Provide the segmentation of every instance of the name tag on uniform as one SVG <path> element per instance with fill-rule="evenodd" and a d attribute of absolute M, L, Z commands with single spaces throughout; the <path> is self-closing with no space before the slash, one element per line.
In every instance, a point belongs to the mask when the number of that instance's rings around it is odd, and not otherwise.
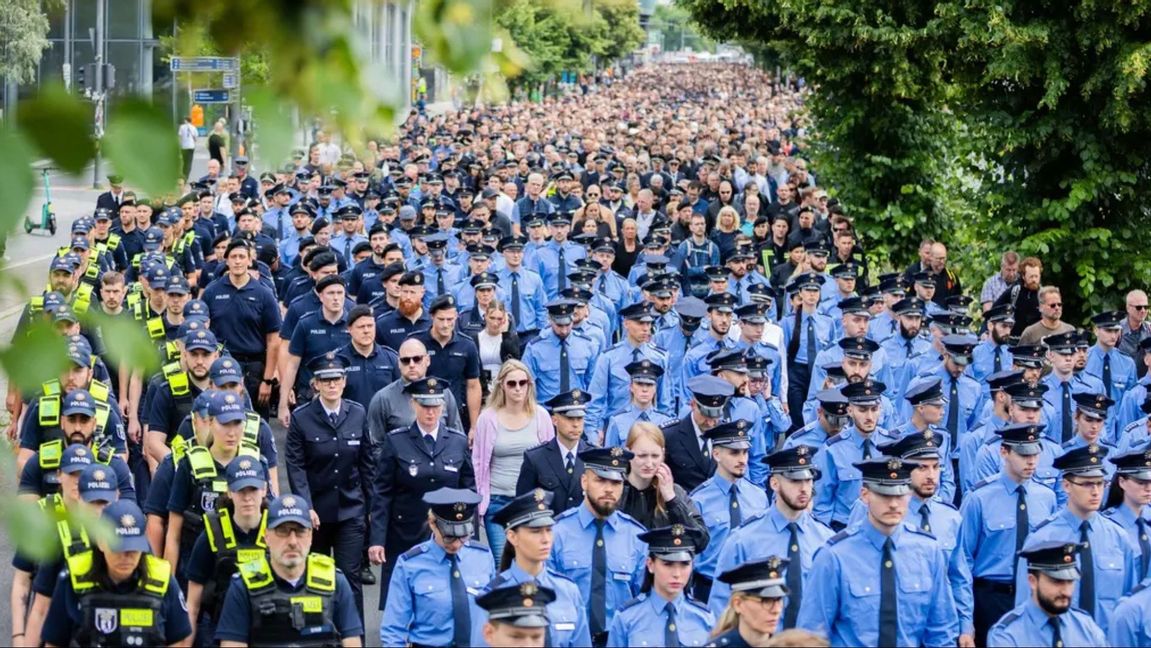
<path fill-rule="evenodd" d="M 295 596 L 290 599 L 291 604 L 295 605 L 299 605 L 304 613 L 321 613 L 323 609 L 322 599 L 318 596 Z"/>
<path fill-rule="evenodd" d="M 563 622 L 554 624 L 555 631 L 574 631 L 575 627 L 575 624 L 570 622 Z"/>
<path fill-rule="evenodd" d="M 347 443 L 350 446 L 359 446 L 361 442 L 360 441 L 359 439 L 355 439 L 351 440 L 348 440 Z"/>
<path fill-rule="evenodd" d="M 470 595 L 475 596 L 479 596 L 479 590 L 475 588 L 470 587 L 466 587 L 466 592 Z"/>
<path fill-rule="evenodd" d="M 456 472 L 460 471 L 458 466 L 448 465 L 444 465 L 444 470 L 448 471 L 449 472 Z"/>
<path fill-rule="evenodd" d="M 154 625 L 153 620 L 153 611 L 149 609 L 120 609 L 120 621 L 122 626 L 129 627 L 151 627 Z"/>
<path fill-rule="evenodd" d="M 632 575 L 628 573 L 622 572 L 614 572 L 612 577 L 616 580 L 625 581 L 629 581 L 632 579 Z"/>
<path fill-rule="evenodd" d="M 455 357 L 465 357 L 465 354 L 461 352 L 450 352 L 449 355 Z"/>

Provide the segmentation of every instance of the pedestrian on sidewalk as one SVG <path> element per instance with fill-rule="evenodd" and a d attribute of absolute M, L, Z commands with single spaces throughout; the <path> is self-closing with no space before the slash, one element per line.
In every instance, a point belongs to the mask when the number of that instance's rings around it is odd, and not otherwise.
<path fill-rule="evenodd" d="M 192 167 L 194 152 L 198 134 L 196 127 L 192 123 L 192 118 L 188 115 L 178 129 L 178 136 L 181 149 L 183 165 L 183 178 L 188 179 Z"/>

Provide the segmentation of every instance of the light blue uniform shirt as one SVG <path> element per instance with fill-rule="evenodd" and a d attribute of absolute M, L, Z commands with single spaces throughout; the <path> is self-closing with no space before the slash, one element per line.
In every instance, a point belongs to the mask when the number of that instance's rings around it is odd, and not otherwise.
<path fill-rule="evenodd" d="M 682 592 L 670 603 L 652 591 L 638 596 L 620 609 L 609 625 L 608 648 L 623 648 L 641 646 L 666 646 L 665 633 L 670 623 L 667 606 L 671 605 L 675 611 L 674 625 L 681 646 L 703 646 L 710 638 L 710 633 L 717 620 L 704 605 L 687 598 Z"/>
<path fill-rule="evenodd" d="M 668 353 L 649 342 L 635 347 L 626 338 L 609 349 L 595 361 L 595 368 L 587 389 L 593 398 L 588 404 L 584 424 L 586 433 L 598 432 L 605 427 L 605 416 L 621 409 L 629 402 L 631 378 L 625 368 L 630 363 L 645 359 L 662 368 L 665 373 L 657 381 L 656 409 L 668 411 L 672 404 L 670 391 L 667 387 Z"/>
<path fill-rule="evenodd" d="M 991 339 L 986 339 L 975 346 L 972 353 L 971 376 L 981 383 L 984 383 L 986 378 L 994 373 L 994 360 L 997 353 L 1000 358 L 1000 371 L 1007 371 L 1012 369 L 1013 363 L 1013 356 L 1009 350 L 1009 344 L 996 345 Z"/>
<path fill-rule="evenodd" d="M 639 593 L 646 567 L 647 545 L 638 536 L 648 530 L 631 517 L 618 511 L 606 518 L 603 531 L 606 557 L 605 591 L 606 625 L 610 629 L 613 616 L 620 607 Z M 590 602 L 592 575 L 592 558 L 596 535 L 595 517 L 585 503 L 559 514 L 553 529 L 554 541 L 548 567 L 575 581 L 584 597 L 585 608 Z"/>
<path fill-rule="evenodd" d="M 1129 595 L 1120 600 L 1112 615 L 1110 627 L 1107 632 L 1106 643 L 1095 644 L 1102 645 L 1136 647 L 1146 647 L 1151 646 L 1151 600 L 1151 581 L 1144 580 Z"/>
<path fill-rule="evenodd" d="M 1141 535 L 1151 535 L 1151 510 L 1145 506 L 1138 519 L 1133 511 L 1124 504 L 1103 511 L 1102 515 L 1114 522 L 1126 531 L 1132 544 L 1140 553 L 1140 566 L 1142 569 L 1142 554 Z M 1144 522 L 1144 530 L 1141 532 L 1137 523 L 1140 517 Z M 1139 576 L 1140 580 L 1147 578 L 1148 572 L 1141 570 Z"/>
<path fill-rule="evenodd" d="M 1109 625 L 1110 616 L 1120 598 L 1132 590 L 1139 581 L 1139 548 L 1133 545 L 1127 534 L 1118 524 L 1098 514 L 1093 514 L 1088 520 L 1089 525 L 1088 538 L 1093 557 L 1094 569 L 1095 608 L 1094 619 L 1105 632 Z M 1075 543 L 1080 542 L 1080 526 L 1083 521 L 1065 507 L 1038 527 L 1029 535 L 1024 547 L 1024 551 L 1043 542 L 1056 541 Z M 1020 558 L 1016 578 L 1016 603 L 1021 604 L 1030 597 L 1027 581 L 1026 559 Z M 1081 580 L 1077 583 L 1072 605 L 1081 608 L 1080 599 Z M 1082 553 L 1078 559 L 1082 570 Z"/>
<path fill-rule="evenodd" d="M 940 456 L 944 458 L 940 462 L 940 480 L 937 497 L 942 501 L 951 502 L 954 498 L 956 486 L 956 479 L 951 461 L 945 459 L 951 454 L 950 439 L 948 433 L 937 426 L 930 426 Z M 897 441 L 913 433 L 922 434 L 909 422 L 892 429 L 884 429 L 875 439 L 877 443 L 884 444 Z"/>
<path fill-rule="evenodd" d="M 559 252 L 561 245 L 553 240 L 538 249 L 536 255 L 537 270 L 543 280 L 548 299 L 555 299 L 559 292 Z M 587 256 L 585 248 L 570 241 L 565 241 L 562 245 L 566 269 L 565 273 L 572 273 L 576 268 L 576 261 Z M 565 285 L 570 287 L 571 281 L 565 275 Z"/>
<path fill-rule="evenodd" d="M 815 485 L 813 512 L 816 518 L 830 526 L 834 522 L 848 524 L 852 507 L 859 496 L 862 484 L 862 473 L 853 464 L 863 460 L 865 437 L 851 424 L 838 435 L 828 440 L 826 447 L 815 455 L 812 463 L 821 470 L 822 475 Z M 877 427 L 870 435 L 872 445 L 871 458 L 879 458 L 884 455 L 875 447 L 879 444 L 878 434 L 882 429 Z"/>
<path fill-rule="evenodd" d="M 564 345 L 549 327 L 528 344 L 522 359 L 536 382 L 537 401 L 546 402 L 559 393 L 561 388 L 561 349 Z M 574 330 L 566 339 L 569 376 L 569 388 L 587 391 L 594 367 L 598 349 L 594 348 L 594 340 Z"/>
<path fill-rule="evenodd" d="M 713 334 L 704 333 L 704 337 L 694 343 L 691 347 L 682 357 L 682 365 L 679 383 L 680 408 L 686 405 L 691 401 L 691 394 L 687 387 L 688 382 L 696 376 L 710 374 L 710 368 L 706 359 L 709 354 L 721 347 L 728 350 L 736 348 L 736 343 L 725 336 L 721 339 L 716 339 Z M 664 347 L 672 358 L 679 353 L 679 348 L 674 346 Z"/>
<path fill-rule="evenodd" d="M 818 357 L 818 353 L 832 344 L 833 328 L 833 320 L 826 315 L 819 313 L 813 315 L 803 312 L 797 333 L 795 329 L 795 319 L 794 315 L 786 317 L 780 322 L 784 335 L 784 348 L 788 350 L 793 335 L 799 334 L 799 344 L 797 352 L 793 361 L 799 364 L 807 364 Z M 807 329 L 809 319 L 814 322 L 816 344 L 817 348 L 813 350 L 808 348 Z"/>
<path fill-rule="evenodd" d="M 1036 470 L 1032 478 L 1033 481 L 1050 489 L 1056 495 L 1057 503 L 1061 506 L 1067 497 L 1061 486 L 1061 472 L 1053 466 L 1054 460 L 1064 452 L 1058 445 L 1045 437 L 1040 437 L 1041 449 Z M 1000 435 L 996 435 L 979 450 L 976 457 L 976 464 L 974 478 L 976 484 L 994 476 L 1002 470 L 1002 459 L 999 451 L 1002 444 Z"/>
<path fill-rule="evenodd" d="M 1049 623 L 1047 614 L 1028 598 L 1026 602 L 1020 605 L 1007 614 L 989 630 L 987 641 L 988 647 L 1017 647 L 1050 646 L 1054 645 L 1054 627 Z M 1108 644 L 1103 631 L 1090 616 L 1080 610 L 1073 608 L 1059 616 L 1060 637 L 1064 646 L 1104 646 Z M 1109 644 L 1132 646 L 1136 644 Z"/>
<path fill-rule="evenodd" d="M 773 555 L 783 557 L 789 556 L 789 520 L 773 505 L 762 513 L 745 519 L 741 526 L 730 532 L 719 554 L 715 570 L 717 575 L 748 562 L 765 559 Z M 825 545 L 835 533 L 804 510 L 796 519 L 800 567 L 804 575 L 809 573 L 816 551 Z M 714 581 L 707 607 L 718 617 L 726 608 L 731 596 L 730 584 Z"/>
<path fill-rule="evenodd" d="M 546 606 L 549 621 L 550 645 L 559 648 L 586 646 L 590 645 L 591 641 L 587 617 L 587 604 L 575 582 L 547 567 L 537 576 L 533 577 L 513 562 L 509 569 L 502 572 L 482 590 L 481 595 L 495 588 L 531 582 L 552 589 L 556 594 L 556 600 Z M 483 640 L 482 629 L 487 619 L 487 614 L 480 610 L 480 614 L 472 614 L 472 646 L 487 646 Z"/>
<path fill-rule="evenodd" d="M 868 521 L 837 534 L 816 554 L 812 567 L 805 580 L 805 590 L 797 624 L 801 628 L 825 634 L 832 646 L 876 646 L 879 639 L 879 617 L 883 547 L 888 537 L 882 534 Z M 956 607 L 948 581 L 948 559 L 936 539 L 906 523 L 897 527 L 889 538 L 893 541 L 897 588 L 897 646 L 954 646 L 958 638 L 959 628 Z"/>
<path fill-rule="evenodd" d="M 1117 407 L 1113 412 L 1116 418 L 1115 431 L 1120 431 L 1133 422 L 1145 418 L 1146 414 L 1142 411 L 1141 407 L 1147 396 L 1147 387 L 1151 382 L 1151 375 L 1146 375 L 1124 394 Z"/>
<path fill-rule="evenodd" d="M 943 416 L 936 428 L 952 442 L 949 458 L 958 458 L 958 446 L 969 430 L 977 426 L 983 411 L 983 386 L 969 375 L 969 367 L 955 379 L 959 399 L 958 403 L 953 402 L 950 397 L 952 376 L 942 363 L 928 372 L 921 374 L 911 381 L 908 386 L 939 379 L 942 392 L 945 400 Z M 951 409 L 957 405 L 959 409 L 957 414 L 956 437 L 952 440 L 950 432 L 947 428 Z M 914 408 L 907 399 L 901 399 L 899 407 L 900 417 L 904 420 L 909 420 Z"/>
<path fill-rule="evenodd" d="M 1062 442 L 1063 405 L 1062 382 L 1056 374 L 1052 372 L 1040 380 L 1040 384 L 1046 385 L 1048 389 L 1044 394 L 1044 400 L 1051 408 L 1051 417 L 1048 422 L 1046 435 L 1058 444 Z M 1104 393 L 1101 382 L 1089 374 L 1079 373 L 1073 375 L 1069 381 L 1071 395 L 1082 393 Z M 1072 434 L 1074 430 L 1074 412 L 1078 408 L 1073 398 L 1069 402 L 1071 412 Z"/>
<path fill-rule="evenodd" d="M 382 645 L 393 646 L 412 644 L 433 645 L 448 645 L 452 643 L 454 624 L 451 585 L 452 574 L 448 554 L 433 540 L 427 540 L 401 555 L 397 560 L 391 579 L 387 600 L 381 617 L 380 640 Z M 458 555 L 460 571 L 468 593 L 473 617 L 475 613 L 474 599 L 495 574 L 491 552 L 486 546 L 469 542 L 462 547 Z"/>
<path fill-rule="evenodd" d="M 960 441 L 959 458 L 959 472 L 958 479 L 961 492 L 966 493 L 970 491 L 978 481 L 974 478 L 976 458 L 980 448 L 994 438 L 998 438 L 997 430 L 1008 424 L 1007 420 L 1001 418 L 997 415 L 993 415 L 982 424 L 974 428 Z"/>
<path fill-rule="evenodd" d="M 762 488 L 743 478 L 734 483 L 716 473 L 690 493 L 692 501 L 704 520 L 710 534 L 710 540 L 704 551 L 696 556 L 693 571 L 713 579 L 719 574 L 716 568 L 721 549 L 731 530 L 731 517 L 733 508 L 731 502 L 731 488 L 736 488 L 736 501 L 741 521 L 764 511 L 768 505 L 768 498 Z"/>
<path fill-rule="evenodd" d="M 425 286 L 424 307 L 428 308 L 434 299 L 442 294 L 452 295 L 456 286 L 467 280 L 467 272 L 465 268 L 459 265 L 446 261 L 440 267 L 431 262 L 420 270 L 424 277 Z M 441 294 L 438 289 L 438 277 L 442 271 L 443 277 L 444 290 Z"/>
<path fill-rule="evenodd" d="M 1134 387 L 1137 381 L 1135 360 L 1115 349 L 1105 353 L 1097 343 L 1089 349 L 1087 355 L 1087 363 L 1083 371 L 1094 376 L 1102 383 L 1104 357 L 1108 358 L 1110 363 L 1111 385 L 1105 385 L 1108 394 L 1116 403 L 1120 402 L 1127 391 Z"/>
<path fill-rule="evenodd" d="M 613 447 L 625 445 L 631 427 L 638 421 L 650 422 L 658 426 L 672 420 L 670 416 L 654 408 L 641 409 L 633 402 L 628 402 L 624 407 L 609 416 L 603 447 Z"/>
<path fill-rule="evenodd" d="M 933 354 L 934 350 L 929 342 L 921 336 L 916 336 L 908 340 L 897 334 L 884 340 L 881 344 L 887 355 L 891 371 L 892 383 L 887 385 L 889 393 L 892 399 L 898 401 L 903 400 L 903 395 L 909 382 L 915 375 L 915 369 L 918 359 L 927 354 Z"/>
<path fill-rule="evenodd" d="M 548 323 L 546 305 L 547 299 L 542 280 L 537 273 L 522 266 L 514 274 L 511 269 L 506 267 L 498 271 L 499 287 L 508 298 L 508 313 L 515 315 L 515 310 L 510 301 L 514 293 L 512 289 L 513 273 L 517 278 L 520 305 L 519 320 L 515 322 L 517 332 L 522 332 L 541 329 L 546 327 Z"/>

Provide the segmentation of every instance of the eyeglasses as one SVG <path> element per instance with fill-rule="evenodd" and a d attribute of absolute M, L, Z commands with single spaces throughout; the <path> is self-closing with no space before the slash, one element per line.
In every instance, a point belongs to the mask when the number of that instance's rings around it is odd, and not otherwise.
<path fill-rule="evenodd" d="M 530 380 L 526 379 L 520 380 L 508 380 L 504 382 L 504 386 L 508 388 L 524 388 L 530 385 Z"/>
<path fill-rule="evenodd" d="M 400 357 L 399 360 L 402 365 L 409 365 L 417 363 L 423 360 L 427 356 L 423 355 L 415 355 L 417 356 Z"/>
<path fill-rule="evenodd" d="M 1076 486 L 1091 490 L 1095 490 L 1097 489 L 1101 490 L 1106 486 L 1103 480 L 1095 481 L 1080 481 L 1068 479 L 1068 482 Z"/>
<path fill-rule="evenodd" d="M 1063 305 L 1062 303 L 1055 303 L 1051 304 L 1049 304 L 1045 305 L 1049 308 L 1056 309 L 1060 309 L 1064 306 Z"/>
<path fill-rule="evenodd" d="M 281 538 L 287 538 L 291 535 L 295 535 L 302 538 L 307 536 L 313 531 L 309 528 L 298 526 L 281 525 L 274 528 L 273 531 L 275 535 Z"/>
<path fill-rule="evenodd" d="M 1136 310 L 1143 311 L 1144 311 L 1148 309 L 1148 305 L 1147 304 L 1144 304 L 1140 305 L 1130 305 L 1127 307 L 1132 308 Z"/>

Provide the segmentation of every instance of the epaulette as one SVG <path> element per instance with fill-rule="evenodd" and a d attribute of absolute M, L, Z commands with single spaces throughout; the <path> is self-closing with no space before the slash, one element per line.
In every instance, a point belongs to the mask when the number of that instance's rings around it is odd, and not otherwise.
<path fill-rule="evenodd" d="M 952 510 L 958 512 L 959 509 L 952 503 L 940 500 L 932 501 L 932 505 L 940 505 L 944 507 Z"/>
<path fill-rule="evenodd" d="M 1058 517 L 1050 517 L 1037 525 L 1032 533 L 1046 526 L 1056 519 Z"/>
<path fill-rule="evenodd" d="M 573 328 L 571 334 L 585 339 L 590 341 L 593 339 L 581 331 L 577 330 Z"/>
<path fill-rule="evenodd" d="M 1138 593 L 1142 591 L 1147 589 L 1149 581 L 1145 579 L 1138 584 L 1129 592 L 1128 596 L 1133 596 Z"/>
<path fill-rule="evenodd" d="M 976 483 L 973 487 L 973 491 L 998 481 L 998 475 L 994 475 L 985 478 Z"/>
<path fill-rule="evenodd" d="M 427 543 L 421 543 L 416 545 L 401 555 L 401 558 L 406 559 L 412 559 L 428 551 L 428 547 Z"/>
<path fill-rule="evenodd" d="M 524 451 L 525 453 L 534 451 L 543 448 L 548 445 L 550 441 L 547 442 L 539 443 L 531 447 Z"/>
<path fill-rule="evenodd" d="M 849 527 L 840 531 L 827 540 L 826 546 L 831 546 L 853 535 L 858 527 Z"/>
<path fill-rule="evenodd" d="M 685 596 L 685 601 L 689 604 L 696 608 L 700 611 L 704 613 L 710 613 L 710 611 L 706 604 L 704 604 L 690 597 Z"/>
<path fill-rule="evenodd" d="M 619 607 L 618 611 L 621 612 L 625 610 L 640 604 L 647 599 L 647 593 L 640 593 L 634 598 L 628 601 Z"/>
<path fill-rule="evenodd" d="M 464 548 L 490 555 L 491 551 L 489 547 L 481 543 L 468 543 L 464 544 Z"/>
<path fill-rule="evenodd" d="M 1106 520 L 1109 523 L 1115 525 L 1116 529 L 1126 535 L 1127 532 L 1119 522 L 1109 517 L 1103 517 L 1102 519 Z"/>
<path fill-rule="evenodd" d="M 680 422 L 680 419 L 674 419 L 674 418 L 670 420 L 663 423 L 658 426 L 662 429 L 667 429 L 674 426 Z"/>
<path fill-rule="evenodd" d="M 441 428 L 449 433 L 451 433 L 466 437 L 466 433 L 459 430 L 444 426 L 446 427 Z"/>
<path fill-rule="evenodd" d="M 633 517 L 621 511 L 616 510 L 617 513 L 621 519 L 637 527 L 643 531 L 647 531 L 647 527 L 643 525 Z"/>
<path fill-rule="evenodd" d="M 1123 431 L 1126 432 L 1132 431 L 1143 428 L 1146 428 L 1147 423 L 1146 416 L 1135 421 L 1130 423 L 1125 426 Z"/>
<path fill-rule="evenodd" d="M 834 436 L 827 438 L 825 445 L 830 446 L 834 444 L 845 440 L 850 437 L 850 430 L 844 430 Z"/>
<path fill-rule="evenodd" d="M 394 435 L 398 433 L 406 432 L 410 428 L 406 427 L 400 427 L 389 431 L 387 434 L 390 435 Z"/>
<path fill-rule="evenodd" d="M 742 520 L 741 524 L 736 528 L 740 528 L 765 517 L 766 511 L 761 511 Z"/>
<path fill-rule="evenodd" d="M 564 519 L 577 515 L 579 507 L 574 507 L 566 510 L 561 513 L 557 516 L 555 518 L 557 522 Z"/>
<path fill-rule="evenodd" d="M 905 521 L 904 526 L 905 531 L 917 534 L 929 538 L 933 540 L 937 540 L 937 537 L 929 531 L 924 531 L 918 528 L 918 526 L 912 523 L 906 522 Z"/>

